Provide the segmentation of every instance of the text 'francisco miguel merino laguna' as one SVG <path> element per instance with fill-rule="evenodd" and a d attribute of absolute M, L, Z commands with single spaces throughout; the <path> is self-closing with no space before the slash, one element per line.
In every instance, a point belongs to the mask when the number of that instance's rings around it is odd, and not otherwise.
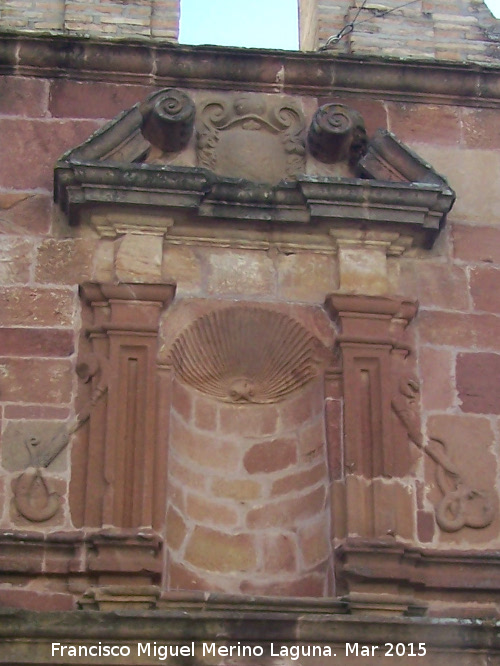
<path fill-rule="evenodd" d="M 142 657 L 153 657 L 161 661 L 165 661 L 171 657 L 195 657 L 195 642 L 183 644 L 167 644 L 154 641 L 139 642 L 134 646 L 123 644 L 99 643 L 74 645 L 54 642 L 52 646 L 52 657 Z M 337 657 L 331 646 L 310 644 L 300 645 L 281 645 L 272 643 L 263 645 L 235 643 L 228 645 L 202 642 L 200 648 L 202 657 L 216 656 L 227 657 L 286 657 L 295 661 L 302 657 Z M 378 652 L 390 656 L 424 656 L 426 652 L 425 643 L 414 644 L 410 643 L 387 643 L 383 646 L 369 645 L 354 642 L 345 644 L 345 649 L 337 648 L 340 654 L 347 656 L 366 657 L 372 657 Z"/>

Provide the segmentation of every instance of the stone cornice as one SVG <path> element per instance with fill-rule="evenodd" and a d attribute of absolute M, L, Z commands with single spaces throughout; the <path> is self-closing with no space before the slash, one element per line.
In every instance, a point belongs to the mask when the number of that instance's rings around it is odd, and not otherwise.
<path fill-rule="evenodd" d="M 208 88 L 321 95 L 334 91 L 343 95 L 354 93 L 373 94 L 390 99 L 419 100 L 436 103 L 455 103 L 477 106 L 497 106 L 500 102 L 500 68 L 471 64 L 350 56 L 333 56 L 327 52 L 296 52 L 205 46 L 186 46 L 150 40 L 98 40 L 79 36 L 52 34 L 42 35 L 26 32 L 3 31 L 0 35 L 0 72 L 4 74 L 64 78 L 79 80 L 131 83 L 190 88 Z"/>

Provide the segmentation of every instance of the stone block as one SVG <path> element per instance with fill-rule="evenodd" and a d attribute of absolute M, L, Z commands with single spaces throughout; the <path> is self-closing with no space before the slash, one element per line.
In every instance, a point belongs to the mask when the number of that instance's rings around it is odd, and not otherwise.
<path fill-rule="evenodd" d="M 174 380 L 173 385 L 172 403 L 174 411 L 181 416 L 182 419 L 187 423 L 189 423 L 191 419 L 193 410 L 193 404 L 195 399 L 195 395 L 193 391 L 178 381 Z"/>
<path fill-rule="evenodd" d="M 408 143 L 421 142 L 431 142 L 435 144 L 445 144 L 459 146 L 461 139 L 461 122 L 460 107 L 441 105 L 419 104 L 404 102 L 390 102 L 386 104 L 389 128 L 401 140 Z"/>
<path fill-rule="evenodd" d="M 187 293 L 199 295 L 202 291 L 203 287 L 203 267 L 197 253 L 193 248 L 186 246 L 169 245 L 165 249 L 163 255 L 162 276 L 165 281 L 172 280 L 177 284 L 177 294 Z"/>
<path fill-rule="evenodd" d="M 51 190 L 53 185 L 53 172 L 54 164 L 64 152 L 80 144 L 91 134 L 98 129 L 101 123 L 93 121 L 74 121 L 32 120 L 0 118 L 0 133 L 3 138 L 5 154 L 15 156 L 15 159 L 3 160 L 0 164 L 0 180 L 4 187 Z"/>
<path fill-rule="evenodd" d="M 211 482 L 211 492 L 213 496 L 235 500 L 239 502 L 243 502 L 256 499 L 260 497 L 262 493 L 261 485 L 257 481 L 248 479 L 230 479 L 218 477 Z"/>
<path fill-rule="evenodd" d="M 487 263 L 500 264 L 500 229 L 482 226 L 468 226 L 455 224 L 453 227 L 453 239 L 454 255 L 456 259 L 469 262 L 483 262 Z"/>
<path fill-rule="evenodd" d="M 219 408 L 219 422 L 220 432 L 228 436 L 233 435 L 238 435 L 242 437 L 248 437 L 269 436 L 275 434 L 278 428 L 278 411 L 276 406 L 272 405 L 249 405 L 221 405 Z"/>
<path fill-rule="evenodd" d="M 15 420 L 19 419 L 36 420 L 65 420 L 70 416 L 70 411 L 68 407 L 63 407 L 40 405 L 17 405 L 6 405 L 4 409 L 4 417 L 7 419 L 11 419 Z"/>
<path fill-rule="evenodd" d="M 254 444 L 246 453 L 243 459 L 243 463 L 245 468 L 249 474 L 268 473 L 285 469 L 297 462 L 297 441 L 289 437 L 283 437 Z"/>
<path fill-rule="evenodd" d="M 170 590 L 179 590 L 183 591 L 187 590 L 208 591 L 212 592 L 224 590 L 214 585 L 213 581 L 206 579 L 179 563 L 171 560 L 170 562 L 168 574 Z"/>
<path fill-rule="evenodd" d="M 49 110 L 52 117 L 57 118 L 80 118 L 111 119 L 125 109 L 129 108 L 138 102 L 142 101 L 155 90 L 148 86 L 130 84 L 126 85 L 94 81 L 90 82 L 61 79 L 55 79 L 50 86 Z"/>
<path fill-rule="evenodd" d="M 468 310 L 470 306 L 466 271 L 463 267 L 451 266 L 447 263 L 419 262 L 415 267 L 415 275 L 417 283 L 417 297 L 421 307 L 432 307 L 450 310 Z"/>
<path fill-rule="evenodd" d="M 466 412 L 489 414 L 500 414 L 500 355 L 488 353 L 463 353 L 457 355 L 456 376 L 458 395 L 461 402 L 461 411 Z"/>
<path fill-rule="evenodd" d="M 52 197 L 48 194 L 37 194 L 22 192 L 5 192 L 0 194 L 0 233 L 25 235 L 30 233 L 35 234 L 44 234 L 49 233 L 51 222 Z"/>
<path fill-rule="evenodd" d="M 389 287 L 387 269 L 386 253 L 385 248 L 353 247 L 349 245 L 345 245 L 339 242 L 339 251 L 340 291 L 368 295 L 379 295 L 386 294 Z"/>
<path fill-rule="evenodd" d="M 166 537 L 169 548 L 173 548 L 175 550 L 179 550 L 183 543 L 187 534 L 187 526 L 180 513 L 171 505 L 170 505 L 167 511 L 166 518 Z"/>
<path fill-rule="evenodd" d="M 223 502 L 213 501 L 204 496 L 189 492 L 186 494 L 186 517 L 196 523 L 214 527 L 234 527 L 238 522 L 238 514 L 233 507 L 229 506 Z"/>
<path fill-rule="evenodd" d="M 66 611 L 75 609 L 75 602 L 74 597 L 70 594 L 44 592 L 40 592 L 29 590 L 24 590 L 14 587 L 0 587 L 0 606 L 7 608 L 20 608 L 25 610 L 44 611 Z"/>
<path fill-rule="evenodd" d="M 327 560 L 330 556 L 330 544 L 327 531 L 327 526 L 324 520 L 320 520 L 306 524 L 298 532 L 298 541 L 299 547 L 303 561 L 307 569 L 309 569 Z"/>
<path fill-rule="evenodd" d="M 218 405 L 215 400 L 211 400 L 197 396 L 194 407 L 194 426 L 202 430 L 215 432 L 217 428 L 218 414 Z"/>
<path fill-rule="evenodd" d="M 443 349 L 437 349 L 430 347 L 422 347 L 419 351 L 419 364 L 421 380 L 421 395 L 422 405 L 425 409 L 436 410 L 445 410 L 450 408 L 454 405 L 455 393 L 455 388 L 450 380 L 453 375 L 454 357 L 450 351 Z"/>
<path fill-rule="evenodd" d="M 500 314 L 500 269 L 485 267 L 477 267 L 470 270 L 471 292 L 475 309 L 493 313 Z"/>
<path fill-rule="evenodd" d="M 215 470 L 233 470 L 240 462 L 241 451 L 236 442 L 202 434 L 198 432 L 194 432 L 174 417 L 172 421 L 171 432 L 171 445 L 180 458 L 188 462 L 195 463 L 201 467 L 209 468 Z"/>
<path fill-rule="evenodd" d="M 268 528 L 278 528 L 287 529 L 292 527 L 299 523 L 319 514 L 324 508 L 326 495 L 324 487 L 320 487 L 308 493 L 296 496 L 292 498 L 269 503 L 267 505 L 250 510 L 247 515 L 247 524 L 251 529 Z"/>
<path fill-rule="evenodd" d="M 115 259 L 115 268 L 116 278 L 122 282 L 144 282 L 149 283 L 160 282 L 162 278 L 162 256 L 163 236 L 137 234 L 128 232 L 118 244 Z"/>
<path fill-rule="evenodd" d="M 3 236 L 0 246 L 0 285 L 10 285 L 18 283 L 26 283 L 30 281 L 30 270 L 33 257 L 33 243 L 30 239 L 12 236 Z"/>
<path fill-rule="evenodd" d="M 278 282 L 278 296 L 290 301 L 322 304 L 327 294 L 335 290 L 338 284 L 337 268 L 335 258 L 331 255 L 304 252 L 299 254 L 293 254 L 279 255 L 277 260 Z"/>
<path fill-rule="evenodd" d="M 247 296 L 265 295 L 269 296 L 275 294 L 275 270 L 272 261 L 266 252 L 258 250 L 243 250 L 221 251 L 212 250 L 207 255 L 209 273 L 207 277 L 207 291 L 218 296 L 241 294 Z"/>
<path fill-rule="evenodd" d="M 327 471 L 324 464 L 320 463 L 312 468 L 288 475 L 274 481 L 271 488 L 271 495 L 273 496 L 286 494 L 303 490 L 319 483 L 327 478 Z"/>
<path fill-rule="evenodd" d="M 434 311 L 421 311 L 418 316 L 418 328 L 422 344 L 444 345 L 454 347 L 469 348 L 474 347 L 482 349 L 500 350 L 500 318 L 490 314 L 463 314 Z"/>
<path fill-rule="evenodd" d="M 74 353 L 74 334 L 72 330 L 52 329 L 47 328 L 41 329 L 13 328 L 0 329 L 0 345 L 1 353 L 5 356 L 31 356 L 54 357 L 67 357 Z"/>
<path fill-rule="evenodd" d="M 272 573 L 295 572 L 297 568 L 297 548 L 295 540 L 292 535 L 278 534 L 265 534 L 263 537 L 263 559 L 262 570 L 264 574 Z"/>
<path fill-rule="evenodd" d="M 475 149 L 500 149 L 500 129 L 498 121 L 498 112 L 496 109 L 463 107 L 461 110 L 463 142 L 467 147 Z"/>
<path fill-rule="evenodd" d="M 301 429 L 298 448 L 299 456 L 299 460 L 304 462 L 311 463 L 317 461 L 324 460 L 325 452 L 325 436 L 323 419 L 317 419 L 316 421 Z"/>
<path fill-rule="evenodd" d="M 206 483 L 207 475 L 200 473 L 188 466 L 184 465 L 177 460 L 177 458 L 172 455 L 169 460 L 169 474 L 178 481 L 181 486 L 186 486 L 200 491 L 205 487 Z"/>
<path fill-rule="evenodd" d="M 3 400 L 11 402 L 58 404 L 70 402 L 74 374 L 71 362 L 66 360 L 27 358 L 0 358 L 0 389 Z"/>
<path fill-rule="evenodd" d="M 197 526 L 191 535 L 186 546 L 185 557 L 186 561 L 203 570 L 224 573 L 246 572 L 255 569 L 257 561 L 254 541 L 252 536 L 248 534 L 228 534 L 219 531 Z"/>
<path fill-rule="evenodd" d="M 47 108 L 49 84 L 47 80 L 35 78 L 26 78 L 19 76 L 3 76 L 0 80 L 0 114 L 5 115 L 20 116 L 28 118 L 34 118 L 46 116 Z"/>
<path fill-rule="evenodd" d="M 71 239 L 67 240 L 47 239 L 40 244 L 37 253 L 35 275 L 37 282 L 44 283 L 74 285 L 90 280 L 93 272 L 93 260 L 97 245 L 97 241 L 89 239 Z"/>
<path fill-rule="evenodd" d="M 74 292 L 69 289 L 18 287 L 0 288 L 0 310 L 2 314 L 2 322 L 3 326 L 61 327 L 72 326 L 76 300 Z"/>

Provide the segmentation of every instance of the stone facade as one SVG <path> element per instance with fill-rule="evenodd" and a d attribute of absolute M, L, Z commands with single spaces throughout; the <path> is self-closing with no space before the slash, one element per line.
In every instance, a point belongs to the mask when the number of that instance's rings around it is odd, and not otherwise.
<path fill-rule="evenodd" d="M 494 67 L 309 54 L 291 54 L 9 33 L 1 37 L 0 132 L 5 159 L 0 163 L 0 421 L 0 586 L 2 663 L 52 663 L 47 645 L 53 640 L 185 640 L 241 640 L 337 646 L 347 664 L 344 642 L 427 644 L 425 663 L 485 664 L 496 661 L 500 559 L 498 381 L 500 312 L 495 281 L 500 272 L 498 178 L 500 174 L 498 115 L 500 72 Z"/>

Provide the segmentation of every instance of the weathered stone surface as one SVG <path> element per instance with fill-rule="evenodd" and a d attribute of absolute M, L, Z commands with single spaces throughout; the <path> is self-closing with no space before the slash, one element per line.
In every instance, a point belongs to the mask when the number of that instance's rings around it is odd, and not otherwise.
<path fill-rule="evenodd" d="M 2 324 L 6 326 L 29 326 L 38 327 L 42 326 L 57 327 L 72 326 L 75 307 L 75 293 L 69 289 L 55 288 L 11 287 L 9 288 L 0 288 L 0 306 L 2 313 Z"/>
<path fill-rule="evenodd" d="M 63 436 L 67 428 L 66 424 L 60 421 L 31 420 L 27 421 L 8 421 L 2 436 L 2 468 L 11 471 L 21 471 L 30 466 L 38 467 L 43 465 L 52 458 L 50 465 L 50 472 L 61 471 L 67 469 L 67 452 L 65 447 L 61 449 L 61 445 L 67 439 Z"/>
<path fill-rule="evenodd" d="M 0 132 L 4 139 L 4 148 L 7 155 L 16 155 L 16 160 L 4 160 L 0 166 L 0 178 L 4 187 L 23 188 L 40 188 L 50 190 L 52 186 L 52 175 L 53 165 L 65 151 L 82 142 L 99 127 L 100 123 L 92 121 L 69 121 L 16 119 L 2 118 L 0 122 Z"/>
<path fill-rule="evenodd" d="M 468 226 L 455 224 L 453 228 L 453 236 L 454 256 L 458 259 L 464 261 L 500 264 L 500 230 L 491 227 L 481 226 Z"/>
<path fill-rule="evenodd" d="M 385 248 L 374 249 L 365 247 L 356 248 L 340 244 L 339 250 L 340 291 L 344 292 L 372 295 L 386 294 L 388 290 L 388 280 Z"/>
<path fill-rule="evenodd" d="M 181 424 L 177 418 L 172 419 L 171 441 L 179 455 L 186 460 L 197 464 L 202 467 L 221 470 L 231 470 L 237 465 L 240 459 L 241 453 L 237 445 L 230 440 L 221 440 L 212 435 L 195 433 L 185 426 Z"/>
<path fill-rule="evenodd" d="M 74 333 L 70 330 L 45 328 L 41 329 L 11 328 L 0 329 L 0 347 L 2 355 L 7 356 L 21 356 L 66 357 L 71 355 L 74 351 Z"/>
<path fill-rule="evenodd" d="M 291 438 L 278 438 L 272 440 L 254 444 L 247 452 L 244 457 L 243 462 L 245 468 L 249 474 L 268 473 L 284 469 L 297 462 L 297 450 L 296 441 Z"/>
<path fill-rule="evenodd" d="M 323 303 L 325 296 L 337 287 L 338 282 L 337 267 L 333 256 L 316 253 L 301 253 L 297 254 L 279 255 L 277 262 L 278 282 L 278 295 L 282 298 L 291 301 L 318 303 Z"/>
<path fill-rule="evenodd" d="M 187 493 L 185 505 L 186 516 L 199 524 L 215 527 L 234 527 L 238 521 L 238 514 L 234 508 L 221 502 L 213 501 L 201 495 L 190 492 Z"/>
<path fill-rule="evenodd" d="M 187 542 L 185 557 L 188 562 L 207 571 L 216 571 L 224 573 L 246 572 L 256 567 L 256 554 L 252 537 L 248 534 L 229 534 L 197 526 Z"/>
<path fill-rule="evenodd" d="M 236 250 L 230 253 L 212 250 L 207 256 L 209 271 L 207 279 L 207 289 L 209 293 L 219 295 L 242 294 L 246 296 L 259 295 L 269 295 L 274 294 L 275 286 L 275 271 L 272 261 L 264 251 L 256 251 Z"/>
<path fill-rule="evenodd" d="M 0 114 L 4 115 L 21 116 L 34 118 L 46 116 L 47 111 L 47 106 L 49 86 L 49 82 L 43 79 L 30 78 L 26 78 L 18 76 L 3 76 L 0 80 Z"/>
<path fill-rule="evenodd" d="M 470 271 L 471 291 L 475 309 L 500 314 L 500 292 L 499 288 L 500 280 L 500 269 L 481 267 L 475 267 Z"/>
<path fill-rule="evenodd" d="M 163 254 L 162 273 L 163 279 L 172 279 L 177 285 L 177 293 L 199 294 L 202 290 L 203 286 L 203 266 L 196 250 L 188 246 L 167 245 Z"/>
<path fill-rule="evenodd" d="M 328 559 L 330 555 L 330 545 L 326 526 L 323 521 L 316 521 L 301 528 L 298 532 L 298 537 L 299 547 L 305 564 L 307 568 L 313 567 Z"/>
<path fill-rule="evenodd" d="M 48 194 L 34 194 L 31 192 L 5 192 L 0 194 L 0 233 L 26 235 L 31 233 L 36 234 L 45 234 L 50 230 L 51 219 L 50 215 L 52 206 L 52 197 Z"/>
<path fill-rule="evenodd" d="M 313 486 L 326 478 L 326 470 L 324 464 L 320 463 L 311 469 L 293 473 L 283 477 L 274 481 L 271 490 L 271 495 L 280 495 L 300 491 L 306 488 Z"/>
<path fill-rule="evenodd" d="M 57 79 L 51 83 L 50 89 L 49 110 L 53 118 L 84 118 L 109 119 L 138 102 L 143 100 L 151 92 L 151 88 L 141 85 L 129 85 L 125 86 L 113 83 L 99 82 L 91 82 Z"/>
<path fill-rule="evenodd" d="M 3 236 L 0 248 L 0 285 L 10 285 L 18 283 L 27 283 L 30 279 L 30 267 L 33 256 L 33 245 L 32 241 L 24 238 Z"/>
<path fill-rule="evenodd" d="M 180 548 L 187 534 L 187 526 L 179 512 L 171 505 L 170 505 L 167 511 L 166 522 L 166 535 L 167 541 L 170 547 L 176 550 Z"/>
<path fill-rule="evenodd" d="M 221 432 L 227 435 L 231 435 L 238 434 L 244 437 L 266 436 L 273 435 L 278 430 L 278 418 L 279 414 L 277 408 L 273 405 L 221 405 L 219 409 L 219 420 Z"/>
<path fill-rule="evenodd" d="M 262 569 L 263 573 L 274 573 L 295 572 L 297 567 L 297 550 L 294 538 L 290 535 L 283 535 L 265 534 L 263 542 L 263 565 Z"/>
<path fill-rule="evenodd" d="M 462 411 L 487 414 L 500 414 L 500 355 L 488 353 L 462 353 L 457 356 L 456 374 L 457 388 Z"/>
<path fill-rule="evenodd" d="M 453 406 L 455 394 L 454 389 L 450 379 L 453 375 L 454 358 L 450 351 L 443 349 L 437 349 L 429 347 L 422 347 L 419 352 L 419 361 L 421 381 L 421 390 L 422 404 L 426 409 L 439 410 L 437 409 L 446 410 Z"/>
<path fill-rule="evenodd" d="M 464 348 L 472 347 L 496 350 L 500 350 L 500 318 L 490 314 L 459 314 L 435 311 L 426 311 L 422 310 L 419 314 L 419 332 L 423 343 Z"/>
<path fill-rule="evenodd" d="M 256 480 L 244 479 L 232 480 L 224 478 L 215 478 L 212 482 L 211 491 L 215 497 L 220 497 L 232 499 L 242 502 L 256 499 L 261 496 L 261 486 Z"/>
<path fill-rule="evenodd" d="M 403 102 L 390 102 L 387 104 L 388 122 L 391 130 L 402 140 L 411 144 L 417 142 L 425 142 L 429 140 L 429 132 L 432 127 L 432 139 L 434 143 L 456 146 L 461 141 L 461 116 L 459 107 L 442 105 L 418 104 Z"/>
<path fill-rule="evenodd" d="M 3 358 L 0 362 L 0 388 L 3 400 L 17 402 L 60 404 L 68 403 L 70 399 L 73 381 L 73 373 L 72 364 L 65 360 L 59 360 Z"/>
<path fill-rule="evenodd" d="M 163 236 L 135 234 L 137 233 L 127 233 L 119 243 L 116 253 L 115 262 L 115 270 L 117 279 L 122 282 L 160 282 L 162 278 L 161 272 Z"/>
<path fill-rule="evenodd" d="M 263 507 L 254 509 L 248 512 L 247 519 L 248 527 L 253 529 L 275 527 L 288 528 L 299 522 L 318 514 L 325 507 L 325 490 L 323 486 L 305 494 L 288 499 L 270 503 Z"/>
<path fill-rule="evenodd" d="M 40 244 L 37 254 L 35 275 L 38 282 L 44 283 L 72 285 L 82 283 L 92 278 L 93 257 L 97 245 L 96 241 L 88 239 L 65 240 L 47 239 Z"/>

